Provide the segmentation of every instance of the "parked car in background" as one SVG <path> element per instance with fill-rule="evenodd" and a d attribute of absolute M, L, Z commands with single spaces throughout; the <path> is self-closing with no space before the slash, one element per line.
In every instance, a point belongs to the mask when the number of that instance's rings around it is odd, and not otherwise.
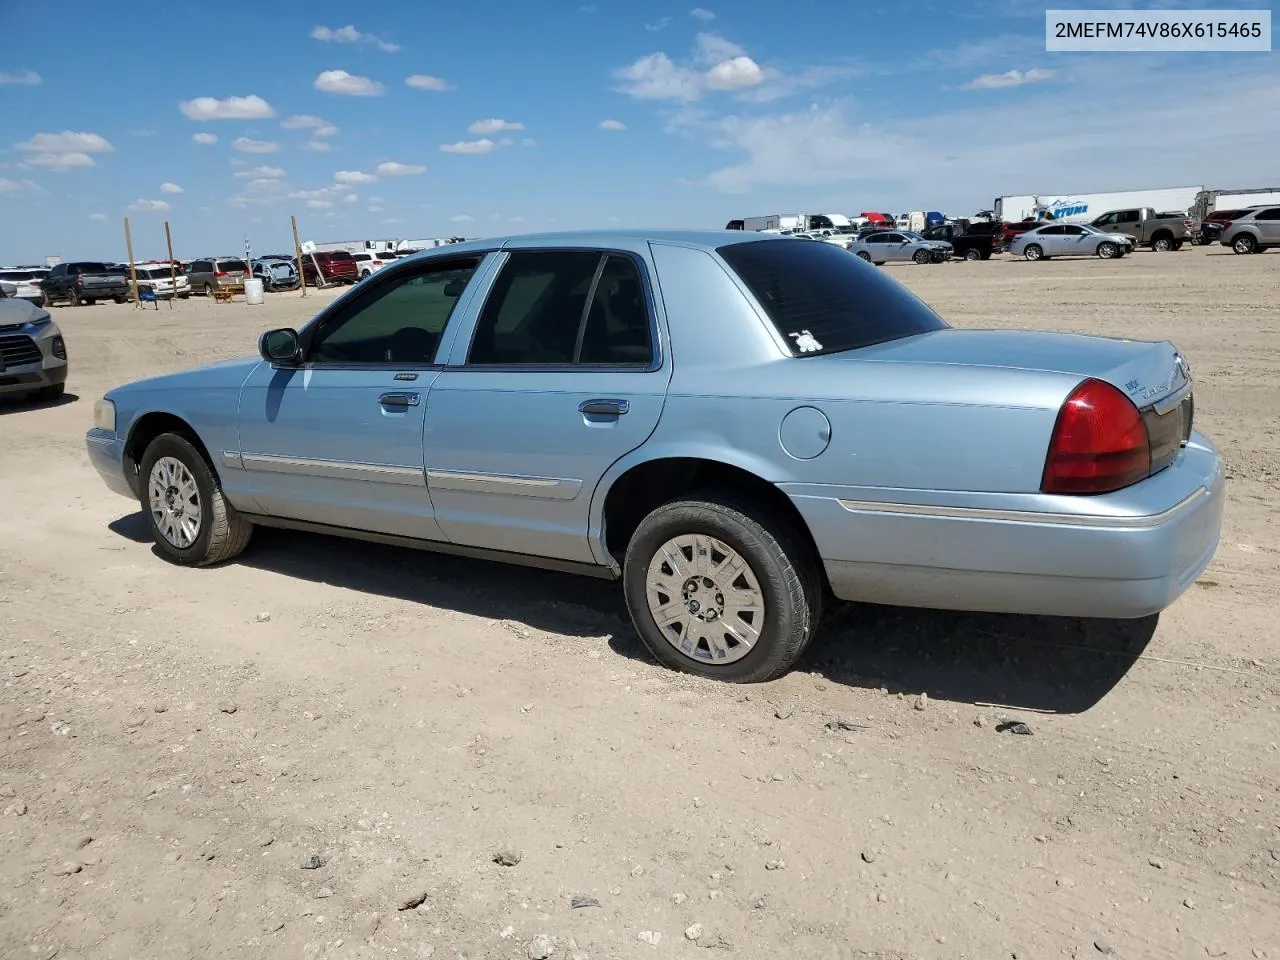
<path fill-rule="evenodd" d="M 946 242 L 951 245 L 952 256 L 968 260 L 988 260 L 995 250 L 996 242 L 994 231 L 989 229 L 983 230 L 982 225 L 974 224 L 971 228 L 977 232 L 968 232 L 965 228 L 951 224 L 940 224 L 925 230 L 921 235 L 926 239 Z"/>
<path fill-rule="evenodd" d="M 1096 256 L 1103 259 L 1120 258 L 1134 250 L 1134 239 L 1128 235 L 1120 233 L 1107 233 L 1090 225 L 1051 222 L 1020 234 L 1009 245 L 1008 252 L 1035 261 L 1061 256 Z"/>
<path fill-rule="evenodd" d="M 185 273 L 167 264 L 148 263 L 135 265 L 135 268 L 139 292 L 148 291 L 157 299 L 166 300 L 176 296 L 180 299 L 188 299 L 191 294 L 190 279 Z"/>
<path fill-rule="evenodd" d="M 190 261 L 187 268 L 187 274 L 190 288 L 195 292 L 207 296 L 212 296 L 216 289 L 230 289 L 237 292 L 243 290 L 245 279 L 250 275 L 248 266 L 242 258 L 234 257 L 207 257 Z"/>
<path fill-rule="evenodd" d="M 1199 228 L 1192 241 L 1199 245 L 1209 245 L 1218 242 L 1225 227 L 1235 220 L 1251 212 L 1253 208 L 1235 208 L 1233 209 L 1216 210 L 1206 214 L 1204 218 L 1199 222 Z"/>
<path fill-rule="evenodd" d="M 0 298 L 0 396 L 24 395 L 43 400 L 55 400 L 63 395 L 68 371 L 67 353 L 63 336 L 46 309 L 22 298 Z"/>
<path fill-rule="evenodd" d="M 349 251 L 325 251 L 305 254 L 302 258 L 302 269 L 304 278 L 308 284 L 317 285 L 321 283 L 332 284 L 350 284 L 358 282 L 360 278 L 356 262 Z M 320 271 L 317 275 L 317 265 Z"/>
<path fill-rule="evenodd" d="M 13 290 L 10 296 L 29 301 L 36 304 L 43 304 L 42 279 L 50 271 L 27 268 L 5 268 L 0 270 L 0 282 L 13 285 Z"/>
<path fill-rule="evenodd" d="M 941 263 L 952 256 L 952 246 L 944 241 L 930 240 L 909 231 L 888 230 L 883 232 L 877 230 L 862 234 L 844 244 L 844 248 L 862 259 L 878 266 L 888 262 Z"/>
<path fill-rule="evenodd" d="M 265 331 L 257 355 L 116 387 L 98 401 L 85 445 L 108 488 L 139 503 L 158 554 L 173 563 L 205 567 L 243 552 L 256 525 L 308 530 L 619 579 L 636 631 L 656 658 L 671 667 L 726 681 L 765 682 L 789 670 L 816 634 L 826 599 L 1040 615 L 1140 618 L 1162 611 L 1193 583 L 1217 549 L 1225 491 L 1223 464 L 1212 444 L 1193 429 L 1193 387 L 1186 364 L 1171 343 L 1007 330 L 956 330 L 896 281 L 832 245 L 736 231 L 614 232 L 482 239 L 395 264 L 331 302 L 306 326 Z"/>
<path fill-rule="evenodd" d="M 273 256 L 255 259 L 252 264 L 253 276 L 262 281 L 266 292 L 279 292 L 297 289 L 300 284 L 299 274 L 292 258 L 278 257 Z"/>
<path fill-rule="evenodd" d="M 16 283 L 0 279 L 0 298 L 15 298 L 18 288 Z"/>
<path fill-rule="evenodd" d="M 1092 219 L 1091 225 L 1105 232 L 1123 234 L 1132 237 L 1136 246 L 1148 246 L 1155 252 L 1177 251 L 1193 235 L 1197 227 L 1197 221 L 1180 212 L 1171 215 L 1159 214 L 1151 207 L 1142 207 L 1110 211 Z"/>
<path fill-rule="evenodd" d="M 91 305 L 98 300 L 110 299 L 117 303 L 127 303 L 133 294 L 127 278 L 117 268 L 102 262 L 83 261 L 56 264 L 41 283 L 43 306 L 50 306 L 60 302 L 66 302 L 73 306 Z"/>
<path fill-rule="evenodd" d="M 1261 253 L 1271 246 L 1280 245 L 1280 206 L 1264 206 L 1251 209 L 1239 217 L 1225 224 L 1219 241 L 1222 245 L 1230 247 L 1237 254 Z"/>
<path fill-rule="evenodd" d="M 388 254 L 364 252 L 356 252 L 351 255 L 356 264 L 358 279 L 366 278 L 383 267 L 395 260 L 394 254 Z"/>

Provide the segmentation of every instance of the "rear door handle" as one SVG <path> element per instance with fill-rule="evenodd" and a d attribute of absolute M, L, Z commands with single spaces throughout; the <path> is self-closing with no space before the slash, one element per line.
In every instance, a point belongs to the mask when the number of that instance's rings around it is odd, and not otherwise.
<path fill-rule="evenodd" d="M 382 394 L 379 398 L 379 402 L 382 406 L 393 407 L 410 407 L 419 405 L 420 401 L 420 397 L 418 393 L 405 392 L 389 392 Z"/>
<path fill-rule="evenodd" d="M 617 416 L 626 414 L 629 410 L 629 401 L 618 399 L 596 399 L 585 401 L 579 405 L 579 411 L 585 415 L 594 415 Z"/>

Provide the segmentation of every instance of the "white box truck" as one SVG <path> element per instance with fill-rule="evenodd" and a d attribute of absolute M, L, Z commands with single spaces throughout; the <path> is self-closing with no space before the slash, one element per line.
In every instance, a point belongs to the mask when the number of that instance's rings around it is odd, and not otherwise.
<path fill-rule="evenodd" d="M 1016 222 L 1028 219 L 1048 219 L 1045 214 L 1052 214 L 1052 219 L 1075 222 L 1089 222 L 1101 214 L 1120 209 L 1149 207 L 1158 212 L 1193 211 L 1198 198 L 1206 191 L 1203 186 L 1182 187 L 1086 194 L 1052 194 L 1003 196 L 995 198 L 993 207 L 996 218 L 1007 222 Z"/>

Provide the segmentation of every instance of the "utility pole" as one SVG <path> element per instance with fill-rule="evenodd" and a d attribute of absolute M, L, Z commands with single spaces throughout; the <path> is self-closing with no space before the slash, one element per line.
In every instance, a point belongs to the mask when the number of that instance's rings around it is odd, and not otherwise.
<path fill-rule="evenodd" d="M 166 240 L 171 271 L 171 295 L 169 300 L 171 311 L 177 297 L 176 290 L 176 263 L 174 259 L 170 227 L 170 223 L 166 220 L 164 224 L 165 228 Z"/>
<path fill-rule="evenodd" d="M 295 253 L 300 282 L 302 297 L 307 297 L 307 292 L 305 274 L 303 267 L 302 254 L 296 222 L 296 217 L 291 215 L 291 221 L 292 233 L 295 245 Z"/>
<path fill-rule="evenodd" d="M 129 259 L 131 280 L 135 309 L 140 308 L 138 287 L 135 262 L 132 244 L 129 217 L 124 217 L 124 228 L 126 241 L 127 251 Z"/>

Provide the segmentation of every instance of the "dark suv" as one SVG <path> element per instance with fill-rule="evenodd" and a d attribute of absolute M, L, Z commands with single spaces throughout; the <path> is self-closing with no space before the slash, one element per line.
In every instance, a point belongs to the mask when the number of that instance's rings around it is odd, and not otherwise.
<path fill-rule="evenodd" d="M 69 262 L 55 265 L 42 282 L 43 305 L 47 307 L 64 300 L 74 306 L 91 305 L 97 300 L 110 299 L 117 303 L 125 303 L 131 298 L 131 289 L 128 279 L 120 272 L 111 266 L 102 262 Z"/>

